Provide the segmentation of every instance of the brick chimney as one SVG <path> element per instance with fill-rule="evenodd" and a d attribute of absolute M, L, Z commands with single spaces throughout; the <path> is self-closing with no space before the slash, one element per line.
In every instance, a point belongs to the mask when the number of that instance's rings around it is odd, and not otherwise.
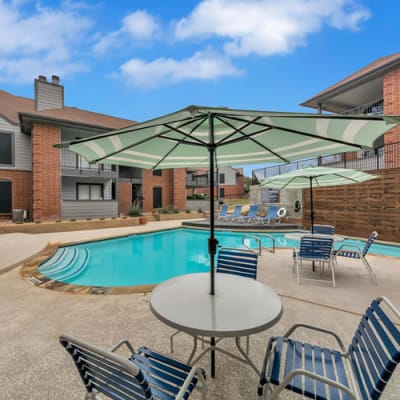
<path fill-rule="evenodd" d="M 60 83 L 60 78 L 56 75 L 52 75 L 51 82 L 47 82 L 47 77 L 43 75 L 39 75 L 37 79 L 36 78 L 34 82 L 35 92 L 35 109 L 38 111 L 52 109 L 60 109 L 64 107 L 64 87 Z"/>

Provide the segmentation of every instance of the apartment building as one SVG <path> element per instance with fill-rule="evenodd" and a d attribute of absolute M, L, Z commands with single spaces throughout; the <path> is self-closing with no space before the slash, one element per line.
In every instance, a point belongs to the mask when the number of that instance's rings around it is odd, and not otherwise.
<path fill-rule="evenodd" d="M 400 53 L 396 53 L 378 59 L 300 104 L 305 107 L 314 108 L 320 112 L 324 111 L 342 114 L 371 114 L 400 115 Z M 400 127 L 397 127 L 384 135 L 381 142 L 376 144 L 377 148 L 379 146 L 400 142 Z"/>
<path fill-rule="evenodd" d="M 244 177 L 242 168 L 234 168 L 227 166 L 216 169 L 214 178 L 215 186 L 215 197 L 221 201 L 225 200 L 241 198 L 245 195 L 244 188 Z M 209 170 L 204 168 L 197 169 L 188 169 L 186 172 L 186 192 L 188 197 L 194 194 L 204 194 L 208 197 L 210 193 L 209 181 L 210 179 Z"/>
<path fill-rule="evenodd" d="M 66 149 L 56 149 L 53 145 L 62 141 L 92 136 L 134 124 L 134 121 L 102 114 L 64 105 L 64 88 L 58 76 L 52 76 L 50 81 L 44 76 L 39 76 L 34 82 L 34 99 L 15 96 L 0 89 L 0 218 L 10 218 L 14 209 L 25 209 L 28 217 L 34 221 L 81 218 L 115 217 L 125 213 L 135 200 L 147 211 L 173 204 L 182 210 L 185 206 L 185 169 L 154 171 L 149 171 L 136 168 L 120 167 L 106 164 L 90 165 L 85 159 Z"/>

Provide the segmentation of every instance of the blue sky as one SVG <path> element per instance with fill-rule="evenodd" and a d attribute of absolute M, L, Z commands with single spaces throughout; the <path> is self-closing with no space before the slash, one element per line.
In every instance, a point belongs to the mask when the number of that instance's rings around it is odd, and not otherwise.
<path fill-rule="evenodd" d="M 0 88 L 17 95 L 33 98 L 33 79 L 39 75 L 59 75 L 65 88 L 65 104 L 93 111 L 140 121 L 175 111 L 191 104 L 262 110 L 315 112 L 299 106 L 300 103 L 376 59 L 399 51 L 400 33 L 398 17 L 400 13 L 400 1 L 396 0 L 195 0 L 81 1 L 32 1 L 26 0 L 0 1 L 0 24 L 2 32 L 0 39 Z M 251 167 L 245 167 L 246 176 L 250 174 Z"/>

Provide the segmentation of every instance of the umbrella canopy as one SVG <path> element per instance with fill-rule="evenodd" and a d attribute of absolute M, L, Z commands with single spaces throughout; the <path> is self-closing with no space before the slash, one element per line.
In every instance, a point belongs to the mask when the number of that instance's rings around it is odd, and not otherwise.
<path fill-rule="evenodd" d="M 310 194 L 311 226 L 311 231 L 313 234 L 314 220 L 313 191 L 313 187 L 337 186 L 342 185 L 359 183 L 377 178 L 378 176 L 366 173 L 358 170 L 337 168 L 319 167 L 312 166 L 299 170 L 297 170 L 268 178 L 259 185 L 261 187 L 275 189 L 299 189 L 310 188 Z"/>
<path fill-rule="evenodd" d="M 319 155 L 327 155 L 341 152 L 358 150 L 364 147 L 372 147 L 377 138 L 400 123 L 400 117 L 390 116 L 346 116 L 255 111 L 190 106 L 177 112 L 94 137 L 62 143 L 58 147 L 67 148 L 81 155 L 89 161 L 152 169 L 202 167 L 208 167 L 210 171 L 210 229 L 209 248 L 211 272 L 211 284 L 210 293 L 214 295 L 214 260 L 217 244 L 214 234 L 214 167 L 221 166 L 277 162 L 286 162 Z"/>

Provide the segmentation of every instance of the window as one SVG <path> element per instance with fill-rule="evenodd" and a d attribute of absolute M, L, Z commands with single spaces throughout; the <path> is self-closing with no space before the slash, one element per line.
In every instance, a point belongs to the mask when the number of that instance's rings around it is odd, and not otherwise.
<path fill-rule="evenodd" d="M 219 197 L 221 198 L 225 197 L 225 190 L 224 188 L 220 188 L 219 191 Z"/>
<path fill-rule="evenodd" d="M 220 184 L 224 184 L 225 182 L 225 175 L 226 174 L 223 173 L 219 174 L 219 182 Z"/>
<path fill-rule="evenodd" d="M 156 170 L 153 170 L 152 173 L 153 176 L 162 176 L 162 170 L 160 169 Z"/>
<path fill-rule="evenodd" d="M 11 213 L 12 209 L 12 186 L 10 181 L 0 181 L 0 214 L 3 213 Z"/>
<path fill-rule="evenodd" d="M 0 132 L 0 164 L 5 164 L 9 165 L 13 164 L 12 149 L 12 135 L 13 134 Z"/>
<path fill-rule="evenodd" d="M 94 184 L 78 183 L 77 186 L 77 199 L 80 200 L 103 200 L 103 185 L 101 184 Z"/>

